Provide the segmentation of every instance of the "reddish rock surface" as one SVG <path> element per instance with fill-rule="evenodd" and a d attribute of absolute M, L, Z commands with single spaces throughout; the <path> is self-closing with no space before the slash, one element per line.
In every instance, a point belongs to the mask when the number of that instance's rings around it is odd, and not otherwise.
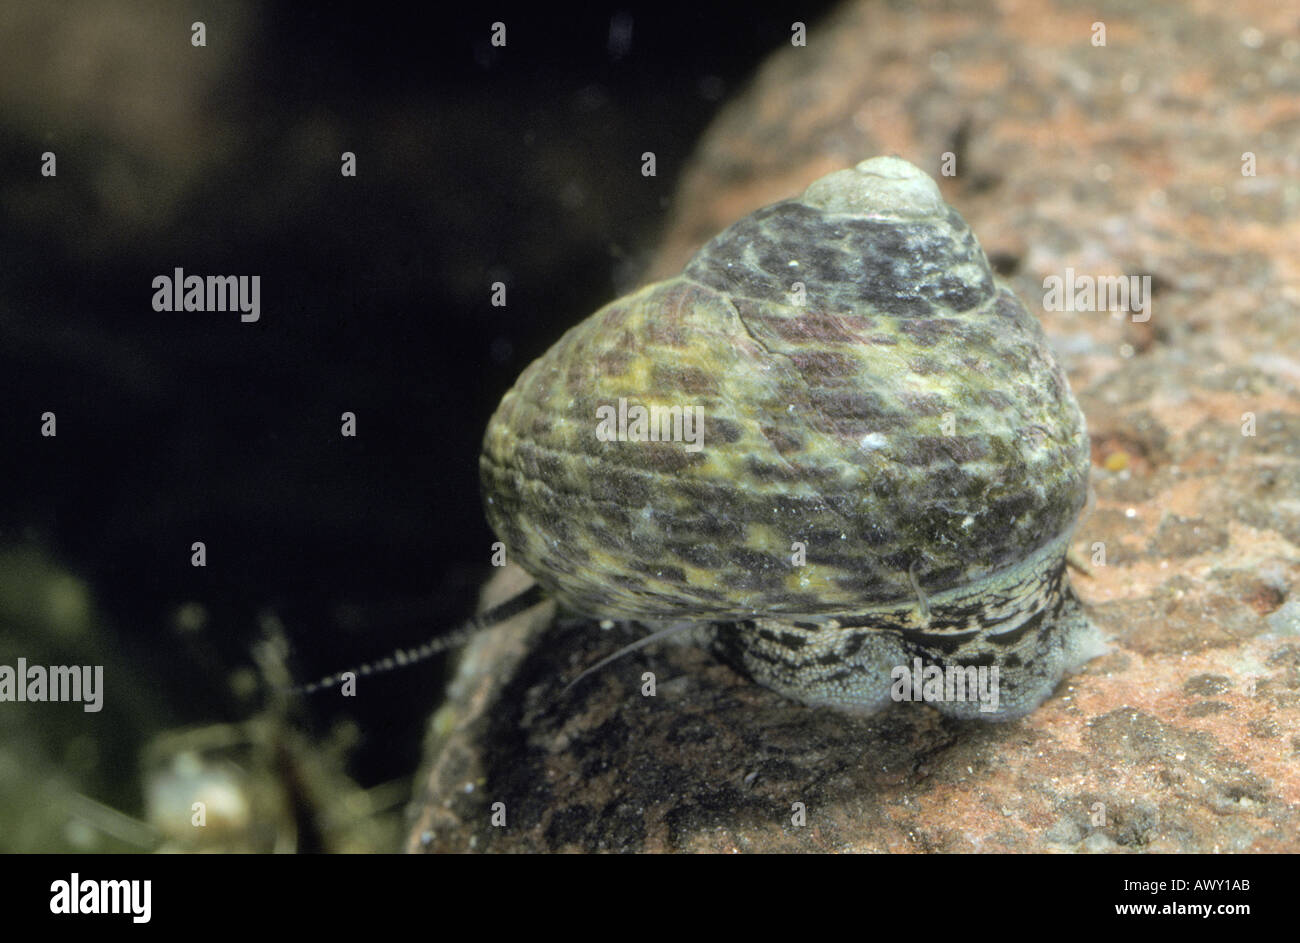
<path fill-rule="evenodd" d="M 1254 0 L 1227 7 L 1207 2 L 1077 6 L 1045 3 L 851 5 L 809 30 L 809 46 L 778 51 L 705 137 L 683 182 L 654 277 L 676 272 L 696 245 L 755 207 L 796 193 L 817 176 L 878 153 L 896 153 L 937 174 L 944 151 L 956 155 L 957 176 L 940 180 L 946 199 L 965 216 L 1000 273 L 1042 320 L 1084 409 L 1093 441 L 1095 499 L 1075 533 L 1075 550 L 1106 561 L 1073 578 L 1078 593 L 1112 645 L 1027 718 L 1001 726 L 945 721 L 926 706 L 903 704 L 868 719 L 803 708 L 749 683 L 693 646 L 664 644 L 632 654 L 564 694 L 564 681 L 635 636 L 534 614 L 482 637 L 467 653 L 450 701 L 436 717 L 409 845 L 413 850 L 1300 851 L 1300 357 L 1300 30 L 1286 6 Z M 1151 275 L 1154 295 L 1148 322 L 1108 313 L 1042 311 L 1044 277 Z M 657 697 L 640 696 L 642 672 L 657 675 Z M 1255 154 L 1257 176 L 1242 176 L 1243 151 Z M 495 802 L 505 803 L 505 827 L 489 823 Z M 1091 44 L 1096 21 L 1106 24 L 1106 46 Z"/>

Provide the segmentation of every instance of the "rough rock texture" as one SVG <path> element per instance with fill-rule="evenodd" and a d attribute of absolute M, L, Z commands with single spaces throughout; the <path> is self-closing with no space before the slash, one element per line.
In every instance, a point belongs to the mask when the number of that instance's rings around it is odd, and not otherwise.
<path fill-rule="evenodd" d="M 414 850 L 1300 851 L 1300 326 L 1300 41 L 1292 10 L 1259 0 L 1228 8 L 1209 2 L 1076 6 L 1033 3 L 853 5 L 809 31 L 809 48 L 780 50 L 708 134 L 684 183 L 655 277 L 676 271 L 694 247 L 737 218 L 865 155 L 895 152 L 937 173 L 943 151 L 955 153 L 957 176 L 940 182 L 999 270 L 1042 321 L 1085 411 L 1092 440 L 1094 499 L 1075 534 L 1075 549 L 1092 564 L 1073 584 L 1112 646 L 1026 718 L 1002 726 L 944 720 L 923 704 L 900 704 L 868 719 L 799 707 L 747 682 L 697 648 L 666 643 L 635 652 L 564 692 L 565 681 L 636 635 L 553 621 L 545 611 L 485 636 L 468 652 L 451 699 L 436 717 L 409 846 Z M 1151 275 L 1151 317 L 1041 310 L 1044 277 Z M 643 672 L 654 672 L 657 696 L 642 697 Z M 1243 151 L 1255 154 L 1257 176 L 1242 176 Z M 1106 24 L 1106 46 L 1092 45 L 1095 21 Z M 505 826 L 491 824 L 493 803 L 504 803 Z"/>

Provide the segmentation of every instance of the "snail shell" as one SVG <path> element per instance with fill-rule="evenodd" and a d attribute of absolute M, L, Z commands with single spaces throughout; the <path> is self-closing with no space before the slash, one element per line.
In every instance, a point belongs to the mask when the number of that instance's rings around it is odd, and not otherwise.
<path fill-rule="evenodd" d="M 926 174 L 902 159 L 882 156 L 816 180 L 800 198 L 759 209 L 705 244 L 679 275 L 618 299 L 573 328 L 520 376 L 489 423 L 480 464 L 487 516 L 514 558 L 565 607 L 593 618 L 711 625 L 717 650 L 756 680 L 804 702 L 873 709 L 889 701 L 892 669 L 922 657 L 927 664 L 1000 667 L 1000 719 L 1022 715 L 1046 697 L 1065 671 L 1095 652 L 1093 631 L 1068 584 L 1063 562 L 1072 528 L 1086 498 L 1089 455 L 1084 419 L 1038 323 L 1009 289 L 998 285 L 973 234 Z M 649 407 L 698 407 L 703 418 L 702 449 L 677 441 L 607 441 L 597 434 L 599 410 L 623 402 Z M 990 716 L 970 702 L 935 705 L 957 716 Z"/>

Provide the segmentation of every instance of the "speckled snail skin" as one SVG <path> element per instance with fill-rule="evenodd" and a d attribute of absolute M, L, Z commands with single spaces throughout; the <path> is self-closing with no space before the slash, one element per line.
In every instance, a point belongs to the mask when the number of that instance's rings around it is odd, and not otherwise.
<path fill-rule="evenodd" d="M 567 332 L 506 394 L 486 431 L 481 470 L 487 517 L 511 555 L 564 607 L 591 618 L 708 625 L 716 651 L 758 682 L 805 703 L 873 711 L 890 701 L 891 671 L 920 657 L 926 665 L 998 666 L 1001 709 L 990 715 L 972 701 L 933 704 L 949 715 L 1003 720 L 1024 715 L 1049 695 L 1061 676 L 1097 652 L 1097 638 L 1067 580 L 1064 554 L 1086 495 L 1090 452 L 1084 419 L 1038 323 L 1009 289 L 997 285 L 976 238 L 926 174 L 902 159 L 883 156 L 815 181 L 800 198 L 761 208 L 704 245 L 679 275 L 616 300 Z M 601 441 L 596 409 L 621 400 L 643 405 L 700 406 L 704 417 L 703 450 L 691 452 L 680 442 Z M 796 541 L 806 546 L 805 565 L 794 565 Z"/>

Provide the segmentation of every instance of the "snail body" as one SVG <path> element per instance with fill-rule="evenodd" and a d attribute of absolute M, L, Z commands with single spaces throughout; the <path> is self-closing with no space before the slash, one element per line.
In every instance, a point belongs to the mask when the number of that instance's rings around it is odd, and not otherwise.
<path fill-rule="evenodd" d="M 1000 706 L 992 716 L 972 702 L 938 702 L 939 709 L 958 716 L 1011 718 L 1034 708 L 1068 670 L 1095 651 L 1095 635 L 1064 573 L 1066 549 L 1087 492 L 1089 449 L 1084 418 L 1038 324 L 1010 290 L 997 284 L 976 238 L 926 174 L 899 158 L 876 158 L 813 182 L 800 198 L 768 206 L 734 224 L 702 248 L 679 275 L 612 302 L 572 329 L 520 376 L 489 423 L 480 462 L 487 517 L 509 552 L 563 607 L 591 618 L 709 626 L 717 651 L 757 681 L 801 702 L 870 710 L 888 703 L 895 669 L 921 657 L 928 665 L 1000 668 Z M 702 416 L 700 441 L 612 441 L 597 432 L 601 417 L 630 404 L 671 417 Z"/>

